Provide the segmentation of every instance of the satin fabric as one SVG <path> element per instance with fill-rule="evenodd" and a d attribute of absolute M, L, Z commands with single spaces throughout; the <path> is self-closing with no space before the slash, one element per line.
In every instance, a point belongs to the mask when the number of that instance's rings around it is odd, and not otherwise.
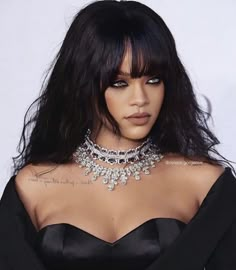
<path fill-rule="evenodd" d="M 236 178 L 232 173 L 230 167 L 226 167 L 224 172 L 218 178 L 210 189 L 197 212 L 177 237 L 162 254 L 158 254 L 154 261 L 147 267 L 143 267 L 143 270 L 236 270 L 236 264 Z M 0 203 L 0 270 L 50 270 L 44 263 L 35 249 L 35 244 L 40 242 L 40 235 L 36 230 L 23 204 L 18 195 L 15 185 L 15 175 L 10 178 L 6 185 Z M 141 243 L 136 242 L 135 248 L 145 244 L 143 240 Z M 146 224 L 140 229 L 136 230 L 140 232 L 142 229 L 146 230 Z M 128 248 L 128 237 L 125 237 L 125 242 Z M 77 267 L 77 270 L 84 270 L 84 267 Z M 97 269 L 96 263 L 91 269 Z M 127 252 L 127 247 L 122 250 Z M 70 249 L 64 249 L 69 253 Z M 71 228 L 66 230 L 71 232 Z M 71 270 L 67 266 L 65 269 Z M 89 245 L 92 243 L 87 241 Z"/>
<path fill-rule="evenodd" d="M 186 225 L 184 222 L 171 218 L 153 218 L 145 222 L 126 234 L 115 242 L 111 243 L 101 239 L 85 231 L 70 224 L 65 223 L 51 224 L 44 227 L 38 233 L 35 247 L 40 257 L 44 263 L 47 269 L 60 270 L 94 269 L 94 267 L 105 270 L 112 269 L 133 270 L 142 270 L 147 267 L 164 252 L 179 235 Z"/>

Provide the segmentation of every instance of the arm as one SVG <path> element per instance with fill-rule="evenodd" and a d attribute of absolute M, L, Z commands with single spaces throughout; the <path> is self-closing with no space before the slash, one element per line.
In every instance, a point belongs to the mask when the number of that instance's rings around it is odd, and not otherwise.
<path fill-rule="evenodd" d="M 9 265 L 9 264 L 6 259 L 2 256 L 0 256 L 0 269 L 3 270 L 11 270 L 12 269 Z"/>
<path fill-rule="evenodd" d="M 209 258 L 208 262 L 206 266 L 206 270 L 235 270 L 236 268 L 236 219 L 229 229 L 225 234 L 218 244 L 211 256 Z"/>
<path fill-rule="evenodd" d="M 203 270 L 205 265 L 205 270 L 236 270 L 236 212 L 235 208 L 236 202 L 236 182 L 230 168 L 226 168 L 224 172 L 211 187 L 196 214 L 175 242 L 158 258 L 145 270 L 171 270 L 175 269 L 188 270 Z"/>
<path fill-rule="evenodd" d="M 27 214 L 24 208 L 15 191 L 14 184 L 14 178 L 12 178 L 7 184 L 0 201 L 0 270 L 20 270 L 24 269 L 26 270 L 30 269 L 39 270 L 45 270 L 44 266 L 38 257 L 35 251 L 30 242 L 34 240 L 35 234 L 33 227 Z"/>

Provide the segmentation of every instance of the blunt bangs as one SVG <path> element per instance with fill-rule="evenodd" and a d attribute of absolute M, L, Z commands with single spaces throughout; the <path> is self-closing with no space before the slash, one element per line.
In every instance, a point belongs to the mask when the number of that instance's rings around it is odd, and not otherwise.
<path fill-rule="evenodd" d="M 81 144 L 88 129 L 98 132 L 105 120 L 109 121 L 115 134 L 121 136 L 119 126 L 108 110 L 105 98 L 105 91 L 113 82 L 119 73 L 126 51 L 130 54 L 132 61 L 129 72 L 132 79 L 145 75 L 158 76 L 163 81 L 165 88 L 164 100 L 158 117 L 149 134 L 162 153 L 178 153 L 187 157 L 202 157 L 210 163 L 229 164 L 234 169 L 232 165 L 214 148 L 219 142 L 217 138 L 210 130 L 206 121 L 209 117 L 209 113 L 203 111 L 197 102 L 190 79 L 178 55 L 172 34 L 163 20 L 157 13 L 147 6 L 135 1 L 95 0 L 94 2 L 86 6 L 76 14 L 66 34 L 61 47 L 47 73 L 43 83 L 40 96 L 29 106 L 24 118 L 24 124 L 18 147 L 19 156 L 13 157 L 15 175 L 22 168 L 28 164 L 49 163 L 61 164 L 71 162 L 75 149 Z M 215 158 L 216 153 L 219 158 Z"/>
<path fill-rule="evenodd" d="M 97 33 L 99 33 L 99 37 L 98 39 L 100 44 L 98 47 L 103 48 L 95 52 L 101 56 L 97 56 L 101 63 L 98 63 L 101 90 L 103 92 L 109 87 L 111 83 L 117 76 L 120 70 L 121 65 L 127 50 L 131 50 L 132 60 L 130 74 L 131 78 L 137 78 L 143 76 L 154 75 L 158 75 L 163 81 L 167 80 L 170 68 L 171 57 L 170 44 L 166 44 L 168 39 L 164 30 L 161 29 L 160 25 L 151 18 L 144 14 L 128 12 L 129 16 L 124 13 L 118 13 L 116 8 L 113 13 L 110 9 L 108 14 L 104 16 L 102 22 L 101 19 L 97 25 Z M 106 23 L 110 20 L 110 24 Z"/>

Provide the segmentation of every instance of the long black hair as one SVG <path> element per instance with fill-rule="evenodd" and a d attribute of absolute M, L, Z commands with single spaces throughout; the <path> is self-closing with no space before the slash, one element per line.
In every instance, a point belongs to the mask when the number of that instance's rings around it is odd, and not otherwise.
<path fill-rule="evenodd" d="M 95 1 L 81 9 L 74 18 L 60 49 L 53 62 L 44 81 L 40 95 L 30 106 L 25 115 L 23 128 L 18 148 L 19 155 L 13 158 L 15 173 L 29 163 L 53 163 L 60 164 L 70 162 L 77 146 L 81 143 L 88 128 L 93 130 L 102 115 L 106 117 L 111 123 L 115 133 L 120 134 L 118 125 L 109 112 L 105 103 L 104 93 L 118 73 L 123 58 L 128 45 L 132 48 L 132 57 L 131 77 L 135 78 L 144 75 L 154 75 L 158 74 L 164 83 L 165 93 L 163 104 L 157 120 L 149 134 L 160 149 L 162 153 L 178 153 L 189 158 L 201 157 L 211 163 L 221 164 L 225 162 L 233 168 L 229 161 L 219 154 L 215 147 L 220 142 L 208 127 L 207 118 L 211 117 L 209 112 L 203 110 L 198 104 L 188 75 L 178 56 L 173 36 L 162 18 L 154 11 L 145 5 L 135 1 Z"/>

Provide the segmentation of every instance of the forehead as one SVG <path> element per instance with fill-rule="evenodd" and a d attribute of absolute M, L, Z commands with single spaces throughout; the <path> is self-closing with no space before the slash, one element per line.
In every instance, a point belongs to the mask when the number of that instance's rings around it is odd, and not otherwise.
<path fill-rule="evenodd" d="M 132 66 L 132 51 L 130 49 L 126 49 L 125 53 L 120 66 L 120 71 L 122 71 L 124 73 L 130 73 Z M 127 75 L 125 74 L 119 73 L 121 74 L 119 75 Z"/>
<path fill-rule="evenodd" d="M 128 44 L 125 49 L 124 53 L 119 69 L 119 74 L 122 75 L 130 75 L 132 72 L 133 66 L 132 68 L 133 63 L 132 56 L 133 58 L 133 53 L 130 44 Z M 136 62 L 135 66 L 136 66 L 138 62 L 138 66 L 141 68 L 144 66 L 144 62 L 143 55 L 140 50 L 137 56 L 137 53 L 136 56 Z"/>
<path fill-rule="evenodd" d="M 147 76 L 158 75 L 164 79 L 165 75 L 168 71 L 167 67 L 168 59 L 163 55 L 162 51 L 155 47 L 155 48 L 145 43 L 145 44 L 140 43 L 139 41 L 135 42 L 129 39 L 121 43 L 117 42 L 108 50 L 108 54 L 104 61 L 107 63 L 99 69 L 103 71 L 101 76 L 104 83 L 104 90 L 108 86 L 110 82 L 114 80 L 118 76 L 128 76 L 132 78 L 139 78 L 143 76 Z"/>

